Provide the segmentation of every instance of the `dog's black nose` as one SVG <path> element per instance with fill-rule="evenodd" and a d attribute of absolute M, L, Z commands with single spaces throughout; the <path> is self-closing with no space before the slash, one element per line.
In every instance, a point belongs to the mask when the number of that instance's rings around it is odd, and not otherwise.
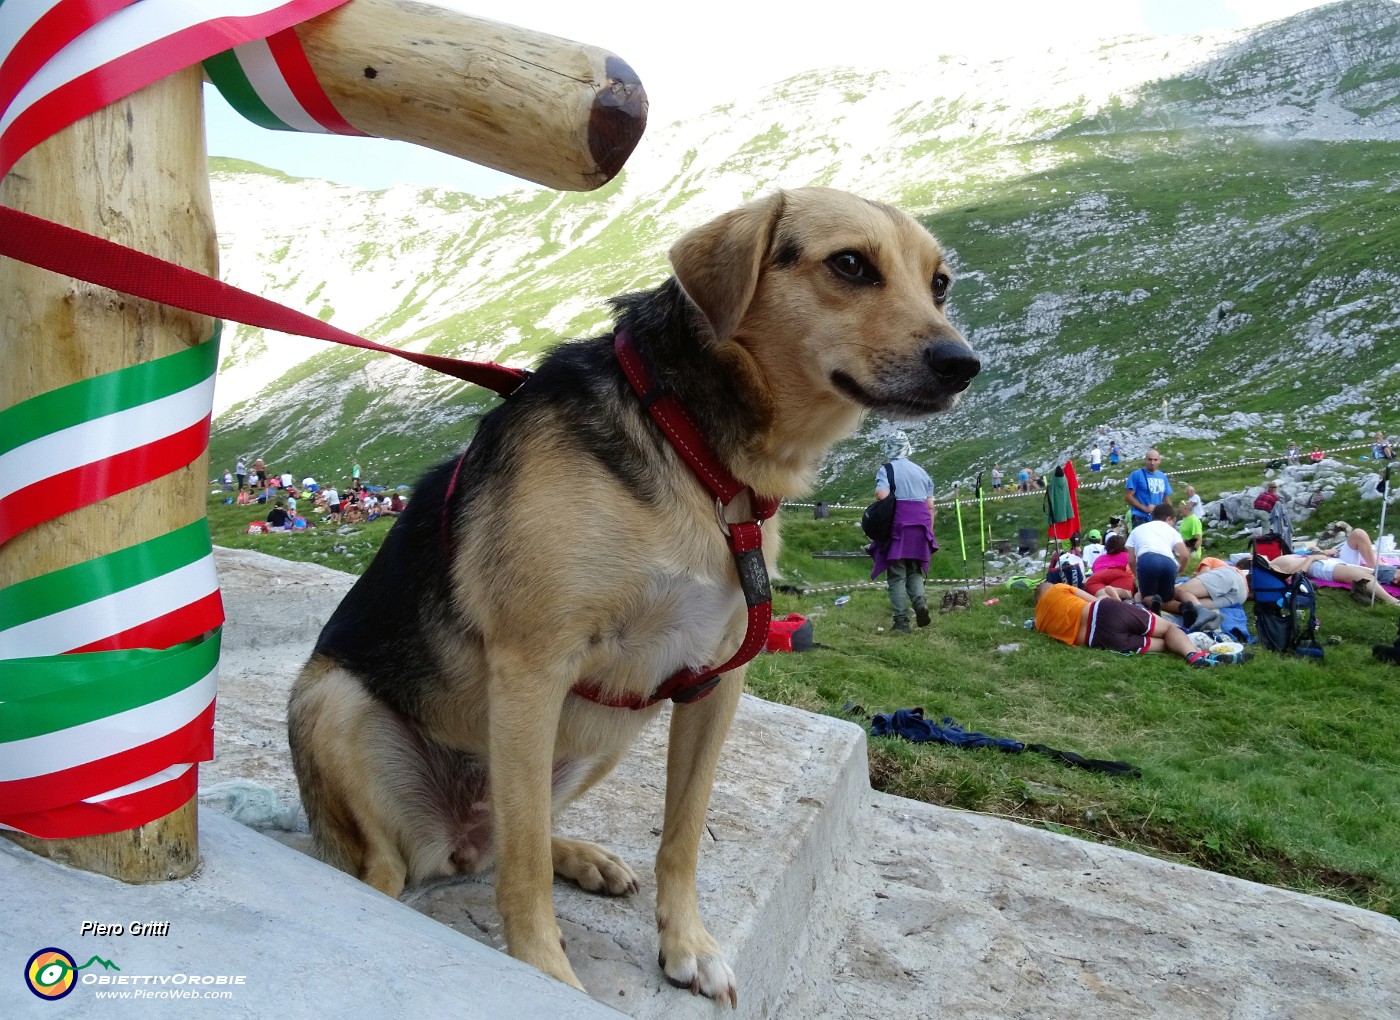
<path fill-rule="evenodd" d="M 930 370 L 941 386 L 955 392 L 964 390 L 980 371 L 981 363 L 968 347 L 950 340 L 939 340 L 927 347 L 923 355 Z"/>

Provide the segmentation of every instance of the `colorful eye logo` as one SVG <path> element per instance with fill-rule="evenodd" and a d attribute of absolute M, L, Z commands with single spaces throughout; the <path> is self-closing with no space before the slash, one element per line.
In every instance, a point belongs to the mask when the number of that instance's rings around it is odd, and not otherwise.
<path fill-rule="evenodd" d="M 76 982 L 75 961 L 66 951 L 52 947 L 38 951 L 30 957 L 25 969 L 26 983 L 30 990 L 41 999 L 54 1000 L 64 997 L 71 992 Z"/>

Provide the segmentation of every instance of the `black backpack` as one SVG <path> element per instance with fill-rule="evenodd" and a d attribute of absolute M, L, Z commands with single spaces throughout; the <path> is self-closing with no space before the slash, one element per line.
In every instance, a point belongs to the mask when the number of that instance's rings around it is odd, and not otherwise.
<path fill-rule="evenodd" d="M 1291 654 L 1322 659 L 1323 647 L 1317 639 L 1316 589 L 1304 572 L 1286 574 L 1273 570 L 1265 559 L 1257 553 L 1251 559 L 1250 581 L 1255 607 L 1255 619 L 1260 643 L 1264 648 L 1284 654 Z"/>
<path fill-rule="evenodd" d="M 1046 580 L 1053 584 L 1062 583 L 1085 590 L 1086 581 L 1083 569 L 1076 563 L 1067 562 L 1048 569 Z"/>
<path fill-rule="evenodd" d="M 891 538 L 896 506 L 895 484 L 892 463 L 885 463 L 885 468 L 890 487 L 887 496 L 872 503 L 864 511 L 861 520 L 862 531 L 874 542 L 886 542 Z"/>

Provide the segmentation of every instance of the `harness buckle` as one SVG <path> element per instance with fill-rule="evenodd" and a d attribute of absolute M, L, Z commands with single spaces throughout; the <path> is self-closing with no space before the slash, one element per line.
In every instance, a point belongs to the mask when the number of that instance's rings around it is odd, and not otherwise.
<path fill-rule="evenodd" d="M 722 532 L 727 538 L 733 536 L 728 522 L 724 518 L 725 505 L 718 496 L 715 500 L 716 519 Z"/>

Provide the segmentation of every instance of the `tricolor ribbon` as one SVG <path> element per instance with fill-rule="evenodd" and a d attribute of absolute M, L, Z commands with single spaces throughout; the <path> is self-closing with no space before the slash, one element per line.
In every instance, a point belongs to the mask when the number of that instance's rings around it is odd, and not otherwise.
<path fill-rule="evenodd" d="M 172 812 L 197 792 L 197 762 L 210 759 L 222 609 L 206 522 L 201 520 L 154 539 L 0 589 L 0 825 L 52 839 L 131 829 Z M 0 178 L 28 151 L 58 131 L 176 71 L 228 50 L 284 33 L 266 53 L 323 129 L 353 131 L 305 83 L 305 59 L 289 27 L 340 5 L 346 0 L 0 0 Z M 0 412 L 0 546 L 30 528 L 188 466 L 202 457 L 207 447 L 218 346 L 216 339 L 188 350 L 44 393 Z M 11 231 L 36 221 L 2 209 Z"/>
<path fill-rule="evenodd" d="M 253 41 L 206 59 L 203 66 L 209 78 L 231 106 L 247 119 L 263 127 L 276 130 L 328 133 L 360 136 L 364 134 L 346 121 L 335 108 L 317 79 L 295 31 L 289 28 L 267 38 Z"/>
<path fill-rule="evenodd" d="M 153 82 L 235 46 L 264 38 L 340 5 L 346 0 L 140 0 L 126 5 L 115 0 L 8 0 L 0 6 L 0 167 L 2 177 L 25 152 L 59 130 Z"/>
<path fill-rule="evenodd" d="M 147 541 L 0 589 L 0 825 L 50 839 L 129 829 L 161 816 L 189 800 L 198 788 L 195 763 L 212 758 L 212 727 L 222 606 L 206 522 L 204 518 Z M 0 521 L 5 537 L 188 465 L 205 452 L 218 345 L 217 339 L 179 353 L 53 390 L 0 413 Z"/>

